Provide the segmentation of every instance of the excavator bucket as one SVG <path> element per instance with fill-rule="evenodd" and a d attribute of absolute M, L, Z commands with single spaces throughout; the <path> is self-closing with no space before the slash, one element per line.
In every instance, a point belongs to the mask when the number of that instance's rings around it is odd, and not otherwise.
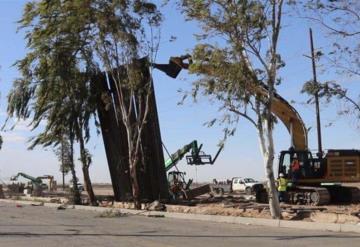
<path fill-rule="evenodd" d="M 189 55 L 183 55 L 185 56 L 175 57 L 170 57 L 169 62 L 168 64 L 158 64 L 152 63 L 153 67 L 162 71 L 168 75 L 169 77 L 176 78 L 182 69 L 188 69 L 191 62 L 191 56 Z M 188 63 L 184 63 L 184 60 L 188 60 L 190 62 Z"/>
<path fill-rule="evenodd" d="M 172 78 L 176 78 L 182 69 L 183 68 L 176 63 L 171 60 L 170 59 L 169 64 L 153 64 L 154 68 L 158 69 L 163 72 L 167 74 L 168 76 Z"/>

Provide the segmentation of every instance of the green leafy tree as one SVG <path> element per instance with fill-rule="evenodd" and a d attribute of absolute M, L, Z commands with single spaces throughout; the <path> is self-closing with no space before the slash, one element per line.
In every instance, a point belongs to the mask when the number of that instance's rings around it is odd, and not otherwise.
<path fill-rule="evenodd" d="M 129 1 L 80 0 L 68 1 L 49 1 L 44 0 L 28 2 L 25 7 L 23 17 L 20 21 L 20 27 L 25 30 L 29 51 L 25 58 L 17 62 L 17 66 L 23 75 L 16 81 L 8 98 L 8 112 L 10 116 L 15 115 L 20 118 L 31 118 L 33 127 L 37 128 L 44 119 L 47 123 L 44 132 L 34 140 L 34 145 L 46 143 L 49 134 L 53 135 L 65 127 L 71 144 L 75 141 L 79 142 L 80 148 L 80 158 L 83 164 L 83 171 L 87 170 L 90 164 L 85 146 L 89 138 L 89 122 L 95 115 L 95 105 L 91 91 L 94 76 L 104 71 L 109 79 L 115 82 L 119 105 L 118 110 L 121 114 L 121 120 L 126 128 L 129 154 L 129 162 L 133 196 L 137 206 L 140 207 L 139 198 L 139 189 L 136 171 L 141 161 L 141 134 L 147 118 L 151 84 L 142 85 L 143 69 L 138 66 L 134 65 L 134 61 L 146 55 L 152 56 L 156 49 L 156 33 L 154 29 L 158 27 L 162 18 L 154 4 L 148 1 L 133 0 Z M 85 184 L 91 201 L 91 184 L 87 172 L 84 173 Z M 134 98 L 140 101 L 134 115 Z M 146 37 L 149 32 L 150 38 Z"/>
<path fill-rule="evenodd" d="M 197 34 L 200 43 L 194 48 L 192 56 L 193 60 L 189 68 L 191 72 L 201 77 L 194 85 L 192 95 L 197 98 L 200 93 L 220 103 L 220 109 L 224 114 L 223 118 L 217 118 L 209 122 L 210 126 L 218 122 L 226 124 L 225 133 L 225 138 L 234 134 L 238 122 L 242 119 L 248 120 L 257 130 L 260 142 L 260 147 L 264 160 L 266 178 L 269 189 L 269 201 L 272 218 L 281 218 L 273 169 L 274 155 L 273 129 L 275 122 L 275 118 L 271 111 L 276 86 L 281 82 L 276 72 L 285 65 L 277 51 L 278 45 L 278 39 L 280 34 L 283 3 L 282 0 L 271 1 L 251 0 L 232 1 L 222 0 L 200 0 L 198 1 L 179 1 L 183 11 L 189 20 L 197 21 L 202 28 L 202 32 Z M 266 94 L 258 94 L 256 88 L 261 87 L 268 89 Z"/>
<path fill-rule="evenodd" d="M 63 189 L 65 185 L 65 175 L 69 173 L 71 171 L 72 163 L 73 163 L 70 156 L 71 155 L 70 144 L 68 138 L 65 137 L 67 136 L 63 136 L 62 140 L 61 140 L 59 145 L 56 147 L 55 147 L 54 151 L 60 163 L 60 172 L 62 172 L 63 178 Z"/>

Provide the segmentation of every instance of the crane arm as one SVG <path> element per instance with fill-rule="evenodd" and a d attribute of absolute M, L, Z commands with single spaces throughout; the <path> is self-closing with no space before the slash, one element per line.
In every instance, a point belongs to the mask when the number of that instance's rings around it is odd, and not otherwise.
<path fill-rule="evenodd" d="M 290 134 L 291 138 L 291 145 L 294 149 L 299 150 L 308 150 L 307 130 L 305 125 L 303 121 L 297 111 L 282 97 L 279 94 L 275 93 L 274 98 L 272 103 L 271 112 L 281 120 L 288 130 Z M 179 57 L 171 57 L 168 64 L 153 64 L 154 68 L 156 68 L 164 72 L 169 76 L 175 79 L 182 69 L 188 69 L 191 62 L 191 55 L 186 55 Z M 266 84 L 259 84 L 254 86 L 253 90 L 255 94 L 259 94 L 265 97 L 268 95 L 268 90 Z M 190 63 L 183 63 L 187 59 Z"/>
<path fill-rule="evenodd" d="M 29 180 L 34 183 L 39 184 L 43 183 L 42 182 L 41 179 L 35 178 L 27 174 L 21 172 L 20 171 L 17 175 L 12 177 L 11 180 L 17 180 L 19 176 L 23 177 Z"/>

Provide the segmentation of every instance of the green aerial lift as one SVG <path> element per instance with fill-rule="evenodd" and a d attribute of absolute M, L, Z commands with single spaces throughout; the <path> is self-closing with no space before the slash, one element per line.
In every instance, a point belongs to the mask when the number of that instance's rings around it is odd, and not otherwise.
<path fill-rule="evenodd" d="M 184 158 L 184 156 L 189 152 L 191 154 L 186 156 L 187 164 L 190 165 L 200 165 L 213 164 L 216 160 L 223 148 L 221 145 L 213 160 L 212 155 L 205 154 L 201 151 L 202 143 L 199 147 L 197 140 L 193 140 L 193 141 L 186 145 L 181 148 L 171 155 L 170 154 L 170 158 L 165 161 L 165 169 L 168 174 L 168 180 L 169 190 L 175 199 L 181 194 L 188 198 L 190 194 L 194 195 L 194 191 L 190 192 L 190 186 L 193 180 L 191 179 L 186 182 L 185 179 L 185 173 L 178 170 L 168 172 L 174 167 L 176 168 L 177 163 Z"/>
<path fill-rule="evenodd" d="M 32 190 L 35 191 L 46 189 L 47 189 L 47 185 L 43 183 L 41 179 L 40 178 L 36 178 L 22 172 L 20 172 L 16 175 L 11 177 L 10 180 L 13 181 L 17 181 L 18 177 L 22 177 L 26 179 L 30 180 L 30 181 L 32 185 Z"/>

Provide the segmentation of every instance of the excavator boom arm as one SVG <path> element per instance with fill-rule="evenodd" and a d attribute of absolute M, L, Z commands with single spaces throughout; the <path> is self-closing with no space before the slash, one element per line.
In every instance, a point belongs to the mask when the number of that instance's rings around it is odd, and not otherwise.
<path fill-rule="evenodd" d="M 272 113 L 280 119 L 284 124 L 288 130 L 290 134 L 291 138 L 291 145 L 294 149 L 299 150 L 308 150 L 307 130 L 303 121 L 298 113 L 286 100 L 276 93 L 275 92 L 271 109 Z M 171 57 L 169 63 L 170 64 L 153 64 L 154 68 L 156 68 L 164 72 L 172 78 L 176 78 L 182 69 L 188 69 L 191 62 L 191 56 L 189 55 L 178 57 Z M 267 86 L 263 84 L 255 85 L 254 90 L 254 94 L 259 94 L 267 98 L 268 92 Z M 185 59 L 189 59 L 189 63 L 184 63 Z"/>

